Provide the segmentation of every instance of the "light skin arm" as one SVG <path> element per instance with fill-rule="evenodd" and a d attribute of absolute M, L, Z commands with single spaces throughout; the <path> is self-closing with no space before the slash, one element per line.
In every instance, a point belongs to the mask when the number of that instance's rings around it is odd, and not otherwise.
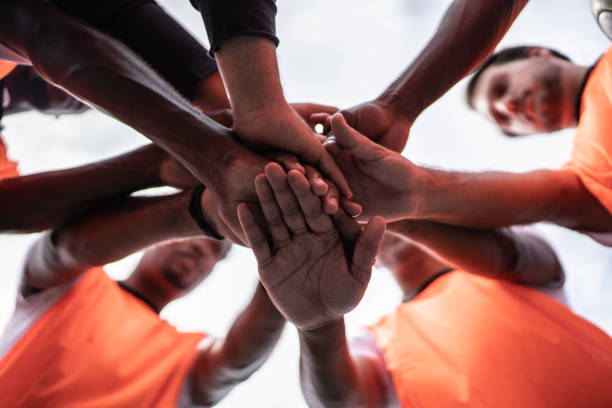
<path fill-rule="evenodd" d="M 612 231 L 612 217 L 593 195 L 589 193 L 575 174 L 567 170 L 543 170 L 520 174 L 493 172 L 471 173 L 437 170 L 417 166 L 398 154 L 375 143 L 347 125 L 342 116 L 338 114 L 331 119 L 336 142 L 328 147 L 347 176 L 355 193 L 355 200 L 363 204 L 365 215 L 379 214 L 390 220 L 397 220 L 407 218 L 427 220 L 479 228 L 495 228 L 519 224 L 528 224 L 543 221 L 554 223 L 569 228 L 596 231 Z"/>
<path fill-rule="evenodd" d="M 456 83 L 476 68 L 494 49 L 529 0 L 455 0 L 449 6 L 433 37 L 409 66 L 377 99 L 343 110 L 349 124 L 373 140 L 394 151 L 402 151 L 407 141 L 411 125 L 420 113 L 440 97 Z M 322 115 L 318 117 L 321 121 L 326 116 Z"/>
<path fill-rule="evenodd" d="M 546 241 L 530 231 L 521 228 L 481 229 L 462 227 L 426 221 L 403 220 L 389 224 L 388 230 L 405 237 L 434 253 L 451 265 L 473 273 L 498 279 L 503 279 L 527 285 L 545 285 L 562 279 L 563 271 L 555 252 Z"/>
<path fill-rule="evenodd" d="M 173 238 L 196 236 L 202 233 L 198 226 L 188 213 L 190 191 L 173 195 L 157 197 L 126 198 L 47 233 L 34 243 L 27 257 L 25 271 L 26 282 L 28 286 L 39 289 L 44 289 L 55 286 L 75 278 L 92 267 L 106 264 L 121 259 L 130 254 L 158 242 Z M 214 201 L 211 194 L 205 191 L 202 200 L 203 213 L 206 221 L 211 225 L 215 223 L 209 214 L 213 213 Z"/>
<path fill-rule="evenodd" d="M 267 359 L 281 335 L 285 320 L 272 303 L 263 287 L 259 283 L 249 304 L 236 319 L 224 338 L 212 339 L 203 349 L 199 350 L 190 371 L 191 391 L 194 402 L 207 406 L 214 405 L 230 392 L 233 387 L 249 378 Z"/>
<path fill-rule="evenodd" d="M 196 180 L 173 159 L 166 153 L 154 145 L 149 145 L 134 151 L 109 159 L 75 168 L 48 172 L 0 180 L 0 199 L 3 203 L 3 216 L 0 220 L 0 232 L 36 232 L 58 226 L 89 211 L 94 208 L 141 189 L 168 184 L 178 187 L 186 187 L 197 184 Z"/>
<path fill-rule="evenodd" d="M 302 389 L 310 406 L 345 406 L 349 407 L 380 406 L 381 383 L 366 360 L 354 361 L 349 353 L 344 332 L 343 315 L 353 309 L 362 297 L 370 277 L 371 269 L 385 229 L 384 219 L 375 216 L 363 229 L 351 218 L 340 212 L 332 219 L 322 211 L 321 202 L 310 190 L 310 186 L 303 174 L 293 170 L 286 173 L 275 163 L 266 166 L 266 174 L 257 176 L 255 183 L 258 196 L 272 240 L 270 245 L 245 204 L 238 207 L 240 220 L 258 262 L 260 279 L 272 301 L 283 315 L 297 327 L 300 338 L 301 359 L 300 364 Z"/>

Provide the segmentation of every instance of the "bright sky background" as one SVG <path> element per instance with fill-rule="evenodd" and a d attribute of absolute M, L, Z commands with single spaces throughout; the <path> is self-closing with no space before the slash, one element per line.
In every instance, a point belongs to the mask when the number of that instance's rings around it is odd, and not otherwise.
<path fill-rule="evenodd" d="M 277 26 L 281 44 L 278 50 L 282 77 L 288 100 L 317 102 L 347 107 L 375 97 L 396 77 L 426 43 L 450 1 L 446 0 L 319 0 L 303 1 L 278 0 Z M 419 117 L 414 126 L 404 155 L 417 163 L 448 169 L 524 171 L 541 168 L 556 168 L 569 159 L 573 131 L 516 140 L 505 139 L 493 127 L 464 106 L 462 97 L 465 85 L 461 83 Z M 146 142 L 145 138 L 100 113 L 90 112 L 78 117 L 56 119 L 32 113 L 6 118 L 3 134 L 11 157 L 18 160 L 22 174 L 78 165 L 121 153 Z M 256 265 L 249 250 L 234 247 L 228 259 L 218 266 L 212 276 L 189 296 L 168 306 L 161 315 L 181 329 L 202 331 L 222 336 L 249 298 L 256 282 Z M 610 45 L 595 23 L 586 0 L 534 0 L 526 8 L 501 45 L 540 44 L 558 48 L 580 64 L 591 65 Z M 567 272 L 567 289 L 572 305 L 577 312 L 612 333 L 612 272 L 612 250 L 600 246 L 584 236 L 552 226 L 537 226 L 557 250 Z M 246 383 L 236 388 L 219 407 L 305 407 L 299 388 L 297 335 L 292 327 L 287 327 L 278 347 L 266 365 Z M 37 235 L 0 236 L 0 256 L 5 270 L 0 275 L 0 327 L 4 326 L 13 309 L 16 286 L 25 252 Z M 351 331 L 372 322 L 399 302 L 400 293 L 387 271 L 377 268 L 364 301 L 347 319 Z M 199 38 L 206 43 L 200 16 L 184 0 L 163 0 L 163 4 Z M 108 267 L 113 277 L 121 278 L 129 273 L 138 258 L 132 257 Z"/>

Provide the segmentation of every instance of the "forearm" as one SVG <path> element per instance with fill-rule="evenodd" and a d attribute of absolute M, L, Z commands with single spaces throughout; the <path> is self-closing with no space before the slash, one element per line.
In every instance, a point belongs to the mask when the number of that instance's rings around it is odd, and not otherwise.
<path fill-rule="evenodd" d="M 172 238 L 194 236 L 201 233 L 197 225 L 191 218 L 187 210 L 190 196 L 188 192 L 167 196 L 157 197 L 125 198 L 102 210 L 96 211 L 46 234 L 43 239 L 36 242 L 28 257 L 26 269 L 26 277 L 30 285 L 39 288 L 46 288 L 59 284 L 75 277 L 92 267 L 106 264 L 121 259 L 130 254 L 155 243 Z"/>
<path fill-rule="evenodd" d="M 416 169 L 412 179 L 411 206 L 405 213 L 406 217 L 481 228 L 492 228 L 545 221 L 571 228 L 599 231 L 612 231 L 612 217 L 600 203 L 586 189 L 575 174 L 566 170 L 541 170 L 521 174 L 494 172 L 468 173 L 435 170 L 420 167 Z"/>
<path fill-rule="evenodd" d="M 172 154 L 203 182 L 210 186 L 216 181 L 220 162 L 225 157 L 231 143 L 229 131 L 205 116 L 180 95 L 139 57 L 118 41 L 64 14 L 51 4 L 34 0 L 25 0 L 18 3 L 4 4 L 1 8 L 0 24 L 4 42 L 31 60 L 38 72 L 48 80 L 139 131 Z"/>
<path fill-rule="evenodd" d="M 402 220 L 388 225 L 389 231 L 399 234 L 428 249 L 451 265 L 473 273 L 498 279 L 503 279 L 519 283 L 534 285 L 543 285 L 559 279 L 562 274 L 562 269 L 553 249 L 542 239 L 524 229 L 481 229 L 456 226 L 427 221 Z"/>
<path fill-rule="evenodd" d="M 223 81 L 227 88 L 235 120 L 241 120 L 245 115 L 256 117 L 257 112 L 267 108 L 271 105 L 287 105 L 281 86 L 275 44 L 264 38 L 259 37 L 241 36 L 230 40 L 215 54 Z"/>
<path fill-rule="evenodd" d="M 399 78 L 388 87 L 378 99 L 394 108 L 411 122 L 425 109 L 442 95 L 457 82 L 476 68 L 495 47 L 514 21 L 528 0 L 456 0 L 451 3 L 433 37 L 410 66 L 403 72 Z"/>
<path fill-rule="evenodd" d="M 35 232 L 58 226 L 118 197 L 142 189 L 162 185 L 158 172 L 161 162 L 166 155 L 162 150 L 152 145 L 149 145 L 126 154 L 80 167 L 0 180 L 0 199 L 3 203 L 3 215 L 0 219 L 0 232 Z"/>
<path fill-rule="evenodd" d="M 346 338 L 344 321 L 340 320 L 318 329 L 298 332 L 300 340 L 300 376 L 302 391 L 307 402 L 310 407 L 380 407 L 380 392 L 362 379 L 357 365 L 350 354 Z"/>
<path fill-rule="evenodd" d="M 225 338 L 216 340 L 210 348 L 202 352 L 195 361 L 192 370 L 194 396 L 200 404 L 211 405 L 222 399 L 234 386 L 250 377 L 267 359 L 281 335 L 285 320 L 272 303 L 261 284 L 258 284 L 252 299 L 249 304 L 233 323 Z"/>

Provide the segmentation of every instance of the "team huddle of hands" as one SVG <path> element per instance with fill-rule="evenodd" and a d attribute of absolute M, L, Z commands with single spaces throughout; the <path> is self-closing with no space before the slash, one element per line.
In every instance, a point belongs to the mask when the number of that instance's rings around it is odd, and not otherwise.
<path fill-rule="evenodd" d="M 260 278 L 271 299 L 284 316 L 300 329 L 314 329 L 340 318 L 358 304 L 368 284 L 372 267 L 385 231 L 385 219 L 399 219 L 406 213 L 410 193 L 407 189 L 411 163 L 398 153 L 376 142 L 383 142 L 400 150 L 406 142 L 409 126 L 395 120 L 386 107 L 370 102 L 342 113 L 336 113 L 337 108 L 312 104 L 286 105 L 291 111 L 269 110 L 244 122 L 226 113 L 210 115 L 228 126 L 232 126 L 233 136 L 241 141 L 242 149 L 225 162 L 228 167 L 219 173 L 223 178 L 217 187 L 208 188 L 202 196 L 202 206 L 212 227 L 231 241 L 251 247 L 258 261 Z M 343 114 L 375 136 L 373 141 L 348 125 Z M 312 129 L 316 123 L 323 123 L 330 136 L 317 135 Z M 174 183 L 187 184 L 177 176 L 178 166 L 169 166 L 166 173 L 174 175 Z M 367 223 L 363 227 L 357 220 Z"/>

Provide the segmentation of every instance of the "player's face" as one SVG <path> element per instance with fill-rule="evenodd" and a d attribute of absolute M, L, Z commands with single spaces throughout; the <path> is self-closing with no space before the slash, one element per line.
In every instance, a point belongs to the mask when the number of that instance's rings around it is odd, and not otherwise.
<path fill-rule="evenodd" d="M 475 85 L 473 93 L 473 100 L 476 110 L 494 122 L 505 133 L 516 135 L 525 135 L 539 133 L 546 133 L 562 129 L 574 113 L 574 103 L 568 100 L 564 85 L 564 69 L 569 62 L 553 57 L 532 56 L 528 58 L 492 65 L 484 70 Z"/>
<path fill-rule="evenodd" d="M 147 281 L 157 286 L 158 291 L 165 294 L 169 299 L 175 299 L 186 294 L 204 280 L 211 272 L 218 261 L 224 256 L 225 251 L 224 242 L 202 237 L 173 241 L 156 247 L 148 251 L 146 255 L 149 259 L 151 267 L 147 268 Z"/>

